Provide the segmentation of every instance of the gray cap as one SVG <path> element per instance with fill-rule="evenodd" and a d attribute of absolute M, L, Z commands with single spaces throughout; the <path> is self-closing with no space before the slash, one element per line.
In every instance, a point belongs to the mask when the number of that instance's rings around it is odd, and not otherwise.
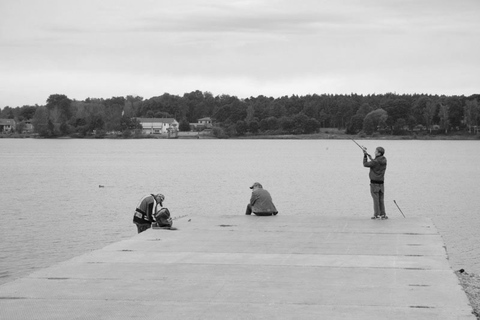
<path fill-rule="evenodd" d="M 249 188 L 252 189 L 255 187 L 262 188 L 264 187 L 258 182 L 257 182 L 253 183 L 253 185 Z"/>

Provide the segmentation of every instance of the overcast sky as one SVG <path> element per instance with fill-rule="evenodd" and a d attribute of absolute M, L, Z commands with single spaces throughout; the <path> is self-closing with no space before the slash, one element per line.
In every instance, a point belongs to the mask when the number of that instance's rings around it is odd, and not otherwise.
<path fill-rule="evenodd" d="M 171 0 L 0 0 L 0 108 L 39 104 L 43 105 L 50 94 L 66 94 L 70 99 L 107 98 L 114 96 L 138 95 L 146 99 L 166 93 L 181 95 L 196 90 L 211 92 L 214 96 L 226 94 L 244 98 L 261 95 L 276 97 L 295 94 L 345 94 L 418 93 L 454 95 L 469 95 L 480 92 L 480 0 L 293 0 Z"/>

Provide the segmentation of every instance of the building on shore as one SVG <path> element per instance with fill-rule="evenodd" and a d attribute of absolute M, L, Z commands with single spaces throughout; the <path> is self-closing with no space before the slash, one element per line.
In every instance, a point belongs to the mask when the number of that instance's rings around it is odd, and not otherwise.
<path fill-rule="evenodd" d="M 170 136 L 175 136 L 178 131 L 179 125 L 178 121 L 173 118 L 136 118 L 142 126 L 142 134 L 168 134 L 170 138 Z"/>

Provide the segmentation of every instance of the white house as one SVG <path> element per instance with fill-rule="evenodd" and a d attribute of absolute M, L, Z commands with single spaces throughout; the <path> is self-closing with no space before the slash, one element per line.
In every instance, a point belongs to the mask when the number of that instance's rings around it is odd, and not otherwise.
<path fill-rule="evenodd" d="M 208 128 L 208 127 L 212 127 L 212 119 L 209 117 L 205 117 L 197 120 L 199 125 L 203 125 Z"/>
<path fill-rule="evenodd" d="M 174 132 L 178 131 L 179 123 L 173 118 L 136 118 L 142 126 L 142 134 L 160 134 L 167 133 L 170 131 L 174 131 Z"/>
<path fill-rule="evenodd" d="M 190 123 L 190 126 L 191 130 L 201 131 L 201 130 L 205 129 L 209 129 L 213 127 L 213 123 L 211 118 L 209 117 L 205 117 L 200 119 L 199 120 L 198 118 L 197 123 Z"/>
<path fill-rule="evenodd" d="M 10 132 L 13 130 L 15 130 L 15 126 L 16 126 L 15 120 L 11 119 L 0 119 L 0 133 L 3 132 Z"/>

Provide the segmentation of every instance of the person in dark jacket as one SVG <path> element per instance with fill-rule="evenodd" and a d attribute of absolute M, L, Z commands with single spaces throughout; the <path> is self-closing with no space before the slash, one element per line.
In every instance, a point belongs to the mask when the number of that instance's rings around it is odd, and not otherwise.
<path fill-rule="evenodd" d="M 164 199 L 165 201 L 165 196 L 162 194 L 150 194 L 141 198 L 135 209 L 133 220 L 133 223 L 136 224 L 138 233 L 140 233 L 150 228 L 154 219 L 154 212 L 156 214 L 158 205 L 162 206 Z"/>
<path fill-rule="evenodd" d="M 384 155 L 385 151 L 383 147 L 377 147 L 375 151 L 375 157 L 373 160 L 370 155 L 364 149 L 363 166 L 370 168 L 369 176 L 370 180 L 370 187 L 371 195 L 373 199 L 374 209 L 374 215 L 372 219 L 382 218 L 380 219 L 388 219 L 385 211 L 384 200 L 384 178 L 387 165 L 387 160 Z M 371 159 L 368 161 L 367 157 Z"/>
<path fill-rule="evenodd" d="M 246 215 L 251 215 L 252 211 L 256 216 L 269 216 L 276 215 L 278 212 L 276 208 L 273 203 L 272 198 L 270 194 L 267 190 L 263 189 L 263 187 L 260 183 L 256 182 L 249 188 L 253 190 L 252 191 L 250 202 L 247 206 L 246 211 Z"/>
<path fill-rule="evenodd" d="M 161 208 L 161 209 L 157 211 L 154 215 L 155 221 L 152 225 L 153 228 L 157 227 L 160 228 L 172 228 L 173 222 L 170 212 L 167 208 Z"/>

